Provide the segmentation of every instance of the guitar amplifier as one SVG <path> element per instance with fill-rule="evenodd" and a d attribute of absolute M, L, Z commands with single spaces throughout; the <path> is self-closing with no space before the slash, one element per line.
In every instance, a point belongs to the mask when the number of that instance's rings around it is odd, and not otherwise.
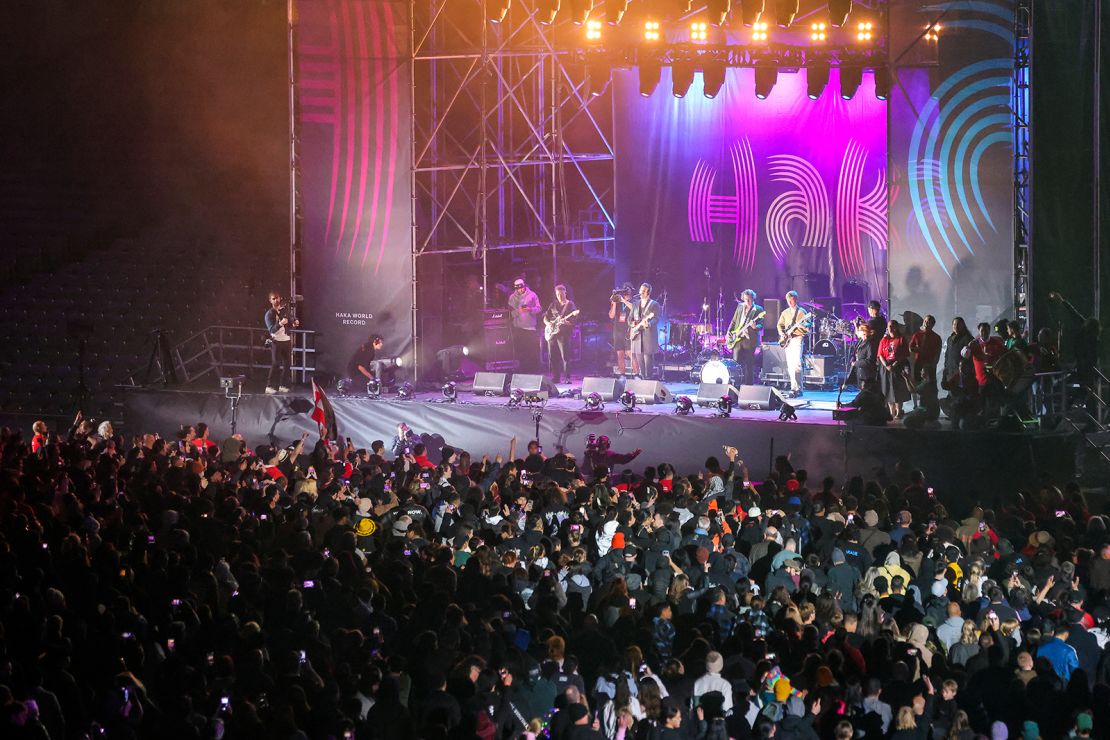
<path fill-rule="evenodd" d="M 766 298 L 763 302 L 764 309 L 766 313 L 764 320 L 764 337 L 777 336 L 775 330 L 781 311 L 781 304 L 779 299 L 771 298 Z"/>
<path fill-rule="evenodd" d="M 494 309 L 483 309 L 483 326 L 488 327 L 509 327 L 509 309 L 506 307 Z"/>
<path fill-rule="evenodd" d="M 761 377 L 764 382 L 773 382 L 780 383 L 789 381 L 789 376 L 785 353 L 785 349 L 775 343 L 763 343 L 762 348 L 762 370 Z"/>
<path fill-rule="evenodd" d="M 502 325 L 484 325 L 483 334 L 484 342 L 481 356 L 488 366 L 492 364 L 511 363 L 514 359 L 511 331 L 507 324 Z"/>

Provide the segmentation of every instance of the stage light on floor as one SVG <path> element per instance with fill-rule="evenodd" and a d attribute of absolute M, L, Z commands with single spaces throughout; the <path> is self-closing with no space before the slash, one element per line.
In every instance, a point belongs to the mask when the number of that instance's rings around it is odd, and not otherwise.
<path fill-rule="evenodd" d="M 574 25 L 583 25 L 588 19 L 593 7 L 593 0 L 570 0 L 569 5 L 569 11 L 571 20 Z"/>
<path fill-rule="evenodd" d="M 493 23 L 499 23 L 503 21 L 506 16 L 511 5 L 511 0 L 488 0 L 486 7 L 487 9 L 487 19 Z"/>
<path fill-rule="evenodd" d="M 733 400 L 731 396 L 726 394 L 719 399 L 716 403 L 717 414 L 715 415 L 719 418 L 730 418 L 733 407 Z"/>
<path fill-rule="evenodd" d="M 758 99 L 765 99 L 769 96 L 777 81 L 778 71 L 778 67 L 767 65 L 755 67 L 755 94 Z"/>
<path fill-rule="evenodd" d="M 415 396 L 415 389 L 412 383 L 405 381 L 398 387 L 397 391 L 399 399 L 406 400 L 412 400 Z"/>
<path fill-rule="evenodd" d="M 382 391 L 382 384 L 379 379 L 373 378 L 368 381 L 366 387 L 367 394 L 370 398 L 375 399 L 380 398 Z"/>
<path fill-rule="evenodd" d="M 586 396 L 583 409 L 593 411 L 604 410 L 604 401 L 602 396 L 596 392 L 592 392 Z"/>
<path fill-rule="evenodd" d="M 538 22 L 545 25 L 549 25 L 553 23 L 560 9 L 560 0 L 536 0 L 535 7 L 535 17 Z"/>
<path fill-rule="evenodd" d="M 847 21 L 848 16 L 851 12 L 853 4 L 852 0 L 828 0 L 829 23 L 832 27 L 837 28 L 844 26 Z"/>
<path fill-rule="evenodd" d="M 875 95 L 877 99 L 886 101 L 889 98 L 891 86 L 891 78 L 889 69 L 884 67 L 874 69 Z"/>
<path fill-rule="evenodd" d="M 860 43 L 870 43 L 873 39 L 873 23 L 869 21 L 860 21 L 857 25 L 856 41 Z"/>
<path fill-rule="evenodd" d="M 845 100 L 851 100 L 857 92 L 862 80 L 863 67 L 856 65 L 840 66 L 840 75 L 841 97 Z"/>
<path fill-rule="evenodd" d="M 792 25 L 799 11 L 800 4 L 800 0 L 775 0 L 776 23 L 779 27 L 788 28 Z"/>
<path fill-rule="evenodd" d="M 600 21 L 591 19 L 585 23 L 585 37 L 587 41 L 596 42 L 602 38 L 602 24 Z"/>
<path fill-rule="evenodd" d="M 706 7 L 706 12 L 709 18 L 711 26 L 720 26 L 724 24 L 731 9 L 731 0 L 707 0 Z"/>
<path fill-rule="evenodd" d="M 441 372 L 443 379 L 451 379 L 459 373 L 460 368 L 461 358 L 469 355 L 469 350 L 467 346 L 459 344 L 440 349 L 436 354 L 437 361 L 440 365 Z"/>
<path fill-rule="evenodd" d="M 637 402 L 635 393 L 630 390 L 626 390 L 620 396 L 619 401 L 624 412 L 632 412 L 637 410 L 636 407 Z"/>
<path fill-rule="evenodd" d="M 446 402 L 453 403 L 457 401 L 457 390 L 455 382 L 446 382 L 441 388 L 441 393 L 443 398 Z"/>
<path fill-rule="evenodd" d="M 702 75 L 703 79 L 703 93 L 705 98 L 712 99 L 717 97 L 721 90 L 725 82 L 726 68 L 724 60 L 720 59 L 711 59 L 704 62 Z"/>
<path fill-rule="evenodd" d="M 707 41 L 708 35 L 708 24 L 704 22 L 700 21 L 691 24 L 690 29 L 690 38 L 691 42 L 703 42 Z"/>
<path fill-rule="evenodd" d="M 754 42 L 763 43 L 767 42 L 769 38 L 768 25 L 766 22 L 761 21 L 753 24 L 752 41 Z"/>
<path fill-rule="evenodd" d="M 693 60 L 682 60 L 673 62 L 672 71 L 672 94 L 677 98 L 684 98 L 688 92 L 692 84 L 695 72 Z"/>
<path fill-rule="evenodd" d="M 660 42 L 662 35 L 660 22 L 653 20 L 649 20 L 644 22 L 644 41 L 651 43 Z"/>
<path fill-rule="evenodd" d="M 779 420 L 782 421 L 797 421 L 797 416 L 795 407 L 789 404 L 784 402 L 780 409 Z"/>
<path fill-rule="evenodd" d="M 765 0 L 740 0 L 741 12 L 741 21 L 744 26 L 750 28 L 760 21 L 765 9 Z"/>
<path fill-rule="evenodd" d="M 631 0 L 605 0 L 605 11 L 606 21 L 609 25 L 614 26 L 620 23 L 628 9 Z"/>
<path fill-rule="evenodd" d="M 819 23 L 821 22 L 811 24 L 811 32 L 810 36 L 812 42 L 823 43 L 827 40 L 827 27 L 825 23 Z"/>
<path fill-rule="evenodd" d="M 646 97 L 650 97 L 655 91 L 661 79 L 661 66 L 658 59 L 642 59 L 639 64 L 639 91 L 641 96 Z"/>
<path fill-rule="evenodd" d="M 694 413 L 694 403 L 688 396 L 682 395 L 684 396 L 678 396 L 675 400 L 676 407 L 674 413 L 678 415 L 690 415 Z"/>
<path fill-rule="evenodd" d="M 828 83 L 830 72 L 830 68 L 828 62 L 814 62 L 809 65 L 806 70 L 807 78 L 807 92 L 808 96 L 811 100 L 815 100 L 819 99 Z"/>
<path fill-rule="evenodd" d="M 523 390 L 519 388 L 514 388 L 510 391 L 508 405 L 511 408 L 515 408 L 521 405 L 525 399 L 525 394 Z"/>

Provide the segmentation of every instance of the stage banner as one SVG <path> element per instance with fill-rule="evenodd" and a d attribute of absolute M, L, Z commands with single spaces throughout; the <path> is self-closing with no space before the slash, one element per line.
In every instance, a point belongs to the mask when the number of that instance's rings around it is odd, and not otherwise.
<path fill-rule="evenodd" d="M 302 217 L 304 300 L 302 324 L 319 332 L 317 369 L 323 375 L 342 375 L 352 352 L 374 332 L 385 337 L 385 356 L 411 356 L 411 287 L 410 100 L 409 3 L 380 0 L 296 0 L 294 16 L 298 104 L 297 119 L 300 208 Z"/>
<path fill-rule="evenodd" d="M 673 97 L 670 70 L 665 68 L 659 85 L 650 97 L 641 96 L 637 69 L 615 71 L 617 223 L 616 238 L 618 278 L 653 282 L 657 296 L 666 289 L 669 315 L 699 311 L 705 296 L 713 306 L 722 295 L 726 322 L 742 289 L 752 288 L 762 297 L 782 297 L 786 290 L 798 289 L 803 301 L 849 293 L 853 300 L 886 297 L 887 188 L 886 105 L 875 97 L 873 74 L 867 72 L 852 100 L 843 100 L 838 69 L 832 69 L 826 86 L 816 100 L 808 98 L 806 71 L 780 71 L 767 99 L 757 98 L 754 69 L 728 69 L 722 91 L 713 99 L 704 98 L 700 73 L 684 99 Z"/>
<path fill-rule="evenodd" d="M 1010 106 L 1014 47 L 1014 10 L 1012 0 L 891 3 L 892 54 L 897 72 L 890 99 L 890 290 L 894 316 L 906 311 L 937 316 L 939 333 L 948 335 L 952 317 L 961 316 L 970 324 L 1014 316 L 1013 181 L 1013 132 Z M 925 29 L 939 25 L 938 38 L 933 41 Z"/>

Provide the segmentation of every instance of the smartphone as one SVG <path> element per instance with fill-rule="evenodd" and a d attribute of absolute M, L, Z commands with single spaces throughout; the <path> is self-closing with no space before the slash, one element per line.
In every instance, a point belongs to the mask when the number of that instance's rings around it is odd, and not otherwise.
<path fill-rule="evenodd" d="M 637 602 L 636 598 L 630 598 L 629 601 L 629 606 L 632 610 L 633 609 L 637 608 Z"/>
<path fill-rule="evenodd" d="M 181 603 L 182 603 L 180 599 L 173 599 L 171 602 L 171 606 L 172 606 L 176 607 L 181 605 Z"/>
<path fill-rule="evenodd" d="M 221 707 L 225 709 L 228 707 L 230 702 L 229 697 L 225 696 L 220 698 Z"/>
<path fill-rule="evenodd" d="M 1066 510 L 1056 510 L 1054 515 L 1058 518 L 1062 518 L 1068 515 Z"/>
<path fill-rule="evenodd" d="M 751 483 L 749 480 L 745 480 L 742 484 L 743 488 L 749 488 L 751 487 Z"/>
<path fill-rule="evenodd" d="M 307 589 L 314 588 L 315 584 L 313 580 L 305 580 L 303 583 L 303 588 Z"/>
<path fill-rule="evenodd" d="M 324 548 L 322 552 L 323 556 L 326 558 L 330 558 L 331 556 L 331 552 L 329 548 Z"/>
<path fill-rule="evenodd" d="M 122 688 L 122 693 L 123 699 L 125 703 L 129 701 L 129 690 L 126 686 Z"/>
<path fill-rule="evenodd" d="M 408 557 L 412 556 L 413 552 L 411 549 L 406 549 L 404 550 L 404 554 L 407 558 Z"/>
<path fill-rule="evenodd" d="M 173 638 L 168 638 L 167 641 L 167 650 L 172 651 L 174 650 L 175 646 L 175 639 Z"/>
<path fill-rule="evenodd" d="M 207 662 L 209 666 L 214 665 L 214 653 L 212 652 L 208 652 L 206 658 Z"/>
<path fill-rule="evenodd" d="M 148 540 L 148 544 L 154 544 L 156 540 L 156 539 L 155 535 L 148 535 L 147 542 Z M 44 548 L 45 550 L 45 546 L 44 544 Z"/>
<path fill-rule="evenodd" d="M 766 658 L 773 661 L 777 659 L 777 654 L 774 652 L 767 652 L 766 654 Z"/>
<path fill-rule="evenodd" d="M 268 514 L 262 513 L 264 514 L 260 514 L 260 521 L 264 521 L 268 520 Z"/>
<path fill-rule="evenodd" d="M 306 661 L 306 651 L 300 649 L 299 654 L 299 662 L 303 665 Z"/>
<path fill-rule="evenodd" d="M 927 488 L 927 492 L 929 495 L 933 495 L 934 493 L 934 489 L 933 487 L 929 487 Z"/>

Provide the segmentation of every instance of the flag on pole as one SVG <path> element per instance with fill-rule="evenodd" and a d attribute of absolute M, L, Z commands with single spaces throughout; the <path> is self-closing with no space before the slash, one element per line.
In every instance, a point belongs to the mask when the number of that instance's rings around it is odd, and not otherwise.
<path fill-rule="evenodd" d="M 321 438 L 325 440 L 332 439 L 338 439 L 336 416 L 329 400 L 323 390 L 313 381 L 314 407 L 310 417 L 318 423 Z"/>

